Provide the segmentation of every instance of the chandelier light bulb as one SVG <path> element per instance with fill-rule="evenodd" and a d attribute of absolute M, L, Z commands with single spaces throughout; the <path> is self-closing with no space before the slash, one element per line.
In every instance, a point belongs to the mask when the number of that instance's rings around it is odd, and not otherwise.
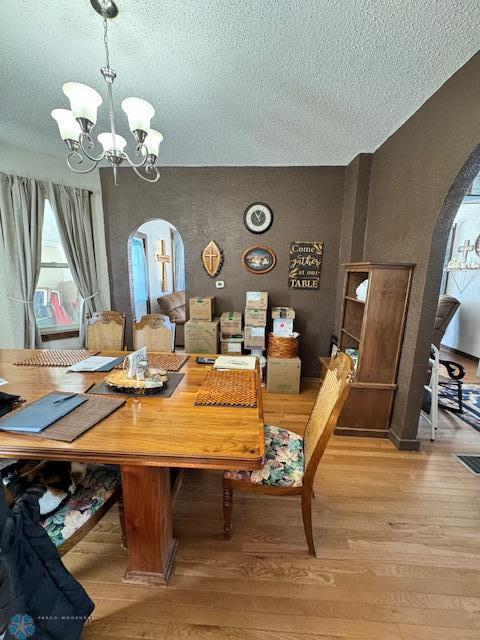
<path fill-rule="evenodd" d="M 144 144 L 146 145 L 149 155 L 153 155 L 158 158 L 159 152 L 159 146 L 163 139 L 163 135 L 159 132 L 153 129 L 149 129 Z"/>
<path fill-rule="evenodd" d="M 78 142 L 81 130 L 80 126 L 71 111 L 66 109 L 54 109 L 51 113 L 52 118 L 57 122 L 60 134 L 63 140 L 71 140 Z"/>
<path fill-rule="evenodd" d="M 69 99 L 72 112 L 75 118 L 88 121 L 93 126 L 97 120 L 97 109 L 102 103 L 102 99 L 99 93 L 90 87 L 82 83 L 68 82 L 63 85 L 63 92 Z"/>
<path fill-rule="evenodd" d="M 128 118 L 129 126 L 130 130 L 135 134 L 136 130 L 147 133 L 150 128 L 151 120 L 155 113 L 154 107 L 148 102 L 142 99 L 131 97 L 123 100 L 121 106 Z"/>
<path fill-rule="evenodd" d="M 109 133 L 102 133 L 97 136 L 98 140 L 103 147 L 104 153 L 111 152 L 118 153 L 116 154 L 122 153 L 127 143 L 125 139 L 121 135 Z"/>

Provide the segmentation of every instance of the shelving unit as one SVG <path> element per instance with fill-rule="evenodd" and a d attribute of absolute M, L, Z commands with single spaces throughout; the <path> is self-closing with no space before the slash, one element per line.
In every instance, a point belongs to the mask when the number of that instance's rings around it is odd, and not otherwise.
<path fill-rule="evenodd" d="M 355 380 L 352 384 L 349 396 L 338 422 L 336 433 L 346 435 L 362 435 L 384 437 L 388 432 L 397 382 L 398 366 L 403 338 L 412 273 L 414 264 L 367 263 L 345 264 L 345 278 L 339 338 L 341 350 L 350 349 L 358 350 L 358 360 Z M 366 301 L 356 298 L 356 288 L 368 278 L 368 291 Z"/>

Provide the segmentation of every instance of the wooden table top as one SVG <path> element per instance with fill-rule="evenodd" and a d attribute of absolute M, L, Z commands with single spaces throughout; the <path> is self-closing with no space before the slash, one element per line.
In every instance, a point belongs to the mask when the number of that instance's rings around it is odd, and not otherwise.
<path fill-rule="evenodd" d="M 195 362 L 193 354 L 179 372 L 185 375 L 171 397 L 128 397 L 126 404 L 71 443 L 67 443 L 0 431 L 0 457 L 71 460 L 136 465 L 224 469 L 257 469 L 261 467 L 264 455 L 263 414 L 259 372 L 257 370 L 258 408 L 214 407 L 200 407 L 194 405 L 196 393 L 202 382 L 208 367 Z M 9 382 L 0 391 L 20 395 L 29 402 L 55 390 L 83 392 L 93 383 L 101 382 L 107 373 L 67 373 L 65 368 L 18 366 L 12 364 L 32 354 L 34 350 L 0 350 L 0 376 Z M 127 355 L 110 352 L 101 355 Z"/>

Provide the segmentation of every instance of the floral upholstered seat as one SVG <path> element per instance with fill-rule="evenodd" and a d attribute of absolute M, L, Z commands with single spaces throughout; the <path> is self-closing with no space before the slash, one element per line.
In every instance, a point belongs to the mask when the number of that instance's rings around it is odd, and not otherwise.
<path fill-rule="evenodd" d="M 120 483 L 120 474 L 118 468 L 110 465 L 89 465 L 87 474 L 81 484 L 75 492 L 61 508 L 42 522 L 43 526 L 51 539 L 58 548 L 65 542 L 73 535 L 91 518 L 95 515 L 112 496 Z"/>
<path fill-rule="evenodd" d="M 265 439 L 265 464 L 261 469 L 253 471 L 226 471 L 224 477 L 229 479 L 280 487 L 299 487 L 303 485 L 304 467 L 304 459 L 303 438 L 296 433 L 274 426 L 264 425 Z"/>

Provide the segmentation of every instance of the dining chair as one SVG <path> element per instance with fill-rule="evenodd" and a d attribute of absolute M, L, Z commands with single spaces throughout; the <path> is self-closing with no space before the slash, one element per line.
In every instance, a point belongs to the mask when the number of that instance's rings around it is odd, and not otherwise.
<path fill-rule="evenodd" d="M 87 349 L 93 351 L 122 351 L 124 347 L 125 325 L 125 315 L 115 311 L 101 311 L 94 313 L 92 317 L 87 320 L 86 341 Z"/>
<path fill-rule="evenodd" d="M 142 347 L 146 347 L 147 351 L 158 352 L 174 352 L 175 330 L 175 326 L 166 315 L 158 314 L 152 314 L 148 315 L 144 315 L 139 322 L 135 322 L 132 326 L 133 336 L 133 343 L 134 351 Z"/>
<path fill-rule="evenodd" d="M 79 483 L 72 495 L 52 514 L 42 518 L 40 522 L 61 555 L 65 554 L 69 551 L 89 533 L 117 501 L 122 535 L 122 546 L 126 549 L 126 538 L 122 495 L 119 468 L 113 465 L 97 464 L 89 464 L 84 477 Z M 12 504 L 18 497 L 10 495 L 8 481 L 9 467 L 5 465 L 2 474 L 2 484 L 6 486 L 8 504 Z M 11 461 L 10 469 L 15 470 L 21 462 Z M 20 473 L 26 469 L 20 467 Z"/>
<path fill-rule="evenodd" d="M 350 384 L 353 378 L 354 367 L 352 359 L 343 352 L 337 352 L 336 356 L 331 359 L 323 382 L 306 426 L 303 438 L 298 434 L 276 426 L 265 425 L 265 464 L 261 469 L 254 471 L 224 471 L 223 482 L 224 534 L 226 539 L 230 539 L 232 527 L 231 522 L 234 489 L 251 491 L 272 495 L 300 495 L 304 528 L 310 555 L 316 555 L 312 526 L 312 503 L 314 479 L 317 469 L 347 398 Z"/>

